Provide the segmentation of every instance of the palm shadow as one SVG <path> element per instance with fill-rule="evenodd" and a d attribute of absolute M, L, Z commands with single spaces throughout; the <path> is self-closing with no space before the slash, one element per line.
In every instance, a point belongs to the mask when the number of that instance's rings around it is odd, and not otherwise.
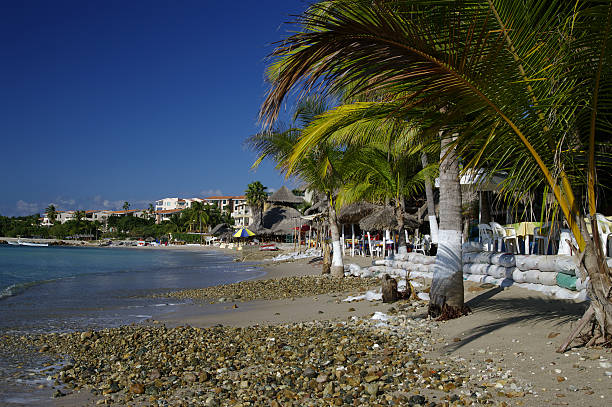
<path fill-rule="evenodd" d="M 504 290 L 500 287 L 495 287 L 473 298 L 466 303 L 474 313 L 487 312 L 506 317 L 492 323 L 472 328 L 465 332 L 465 336 L 461 341 L 452 343 L 443 348 L 444 352 L 451 353 L 490 333 L 513 324 L 535 324 L 546 321 L 554 321 L 555 326 L 561 325 L 578 320 L 586 310 L 588 303 L 577 303 L 567 300 L 541 298 L 533 296 L 522 298 L 495 298 L 497 294 Z"/>

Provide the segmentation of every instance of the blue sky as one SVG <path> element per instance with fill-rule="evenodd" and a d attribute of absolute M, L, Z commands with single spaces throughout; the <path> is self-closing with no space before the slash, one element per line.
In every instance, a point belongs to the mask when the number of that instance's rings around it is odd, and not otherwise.
<path fill-rule="evenodd" d="M 145 207 L 154 200 L 168 196 L 184 197 L 242 193 L 248 183 L 258 179 L 273 190 L 286 182 L 268 162 L 254 172 L 249 168 L 256 156 L 243 147 L 244 138 L 258 131 L 257 114 L 267 88 L 264 78 L 265 58 L 273 49 L 272 43 L 286 36 L 291 26 L 284 24 L 305 9 L 310 2 L 302 0 L 244 0 L 236 2 L 201 1 L 31 1 L 3 2 L 0 6 L 0 93 L 1 175 L 0 214 L 11 216 L 41 212 L 52 202 L 60 209 L 99 209 L 119 207 L 127 200 L 135 207 Z"/>

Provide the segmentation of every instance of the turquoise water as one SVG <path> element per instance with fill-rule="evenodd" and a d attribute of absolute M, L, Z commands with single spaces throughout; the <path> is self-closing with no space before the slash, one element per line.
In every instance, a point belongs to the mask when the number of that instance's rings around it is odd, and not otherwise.
<path fill-rule="evenodd" d="M 179 301 L 149 298 L 147 294 L 185 288 L 196 288 L 251 279 L 263 273 L 258 267 L 233 262 L 232 258 L 217 252 L 161 249 L 157 250 L 112 248 L 48 247 L 31 247 L 0 245 L 0 332 L 55 332 L 106 327 L 141 321 L 168 312 L 174 311 L 183 303 Z"/>

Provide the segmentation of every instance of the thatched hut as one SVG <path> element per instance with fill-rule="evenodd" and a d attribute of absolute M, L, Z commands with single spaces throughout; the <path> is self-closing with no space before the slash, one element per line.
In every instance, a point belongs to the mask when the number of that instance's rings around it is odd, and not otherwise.
<path fill-rule="evenodd" d="M 342 207 L 338 214 L 338 222 L 342 224 L 358 224 L 360 220 L 368 216 L 372 213 L 378 210 L 382 210 L 382 207 L 368 202 L 356 202 Z"/>
<path fill-rule="evenodd" d="M 376 211 L 361 220 L 359 223 L 360 228 L 365 231 L 386 230 L 392 230 L 397 229 L 398 225 L 396 216 L 392 207 L 387 206 L 387 207 Z M 413 215 L 404 214 L 404 228 L 409 229 L 418 227 L 419 225 L 418 219 Z"/>
<path fill-rule="evenodd" d="M 289 207 L 273 207 L 266 211 L 263 215 L 262 227 L 252 231 L 260 235 L 281 235 L 292 234 L 295 227 L 301 225 L 302 221 L 300 212 L 293 208 Z"/>
<path fill-rule="evenodd" d="M 225 223 L 222 223 L 217 225 L 211 230 L 210 234 L 211 234 L 218 237 L 222 239 L 228 239 L 232 237 L 234 231 L 233 230 L 229 225 Z"/>
<path fill-rule="evenodd" d="M 282 186 L 281 188 L 268 197 L 267 202 L 273 206 L 283 206 L 294 207 L 304 202 L 303 198 L 295 196 L 286 186 Z"/>

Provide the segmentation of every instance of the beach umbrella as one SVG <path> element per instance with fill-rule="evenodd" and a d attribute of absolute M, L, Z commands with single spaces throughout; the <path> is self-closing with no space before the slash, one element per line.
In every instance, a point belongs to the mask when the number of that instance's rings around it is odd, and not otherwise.
<path fill-rule="evenodd" d="M 247 228 L 242 228 L 237 231 L 237 232 L 233 234 L 233 237 L 247 237 L 254 236 L 255 234 Z"/>

